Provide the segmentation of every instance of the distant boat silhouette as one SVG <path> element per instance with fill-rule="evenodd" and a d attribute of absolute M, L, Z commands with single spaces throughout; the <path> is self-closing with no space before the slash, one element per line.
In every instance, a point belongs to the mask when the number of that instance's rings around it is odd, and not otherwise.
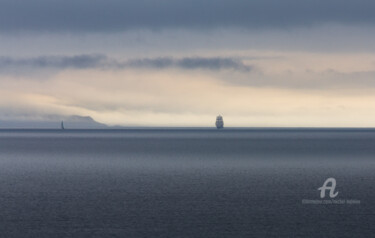
<path fill-rule="evenodd" d="M 61 130 L 65 130 L 63 121 L 61 121 Z"/>
<path fill-rule="evenodd" d="M 216 125 L 217 129 L 222 129 L 224 126 L 223 117 L 220 115 L 216 117 Z"/>

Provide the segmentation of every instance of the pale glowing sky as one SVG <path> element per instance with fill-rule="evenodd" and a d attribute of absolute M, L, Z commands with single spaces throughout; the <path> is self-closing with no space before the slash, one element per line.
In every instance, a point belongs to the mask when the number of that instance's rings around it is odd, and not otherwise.
<path fill-rule="evenodd" d="M 9 0 L 0 0 L 0 120 L 47 120 L 53 115 L 62 117 L 71 115 L 90 116 L 97 121 L 111 125 L 134 126 L 213 126 L 216 115 L 223 114 L 225 126 L 352 127 L 375 127 L 375 2 L 366 0 L 348 1 L 330 0 L 326 1 L 268 0 L 239 1 L 209 0 L 162 0 L 123 1 L 115 0 L 31 0 L 27 1 Z"/>

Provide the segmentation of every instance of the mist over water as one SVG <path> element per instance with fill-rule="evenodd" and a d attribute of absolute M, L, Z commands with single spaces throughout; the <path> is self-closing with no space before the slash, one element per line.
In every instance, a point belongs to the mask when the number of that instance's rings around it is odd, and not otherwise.
<path fill-rule="evenodd" d="M 0 237 L 370 237 L 374 235 L 375 213 L 375 129 L 370 129 L 135 129 L 121 130 L 0 130 Z M 337 180 L 338 199 L 360 199 L 360 205 L 337 204 L 325 205 L 301 204 L 303 199 L 320 200 L 320 193 L 317 189 L 331 176 Z"/>

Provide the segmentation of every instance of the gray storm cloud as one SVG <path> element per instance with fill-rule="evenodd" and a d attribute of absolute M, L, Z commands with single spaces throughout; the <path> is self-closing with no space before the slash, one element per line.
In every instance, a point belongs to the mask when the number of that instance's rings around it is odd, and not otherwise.
<path fill-rule="evenodd" d="M 327 23 L 350 24 L 360 24 L 375 25 L 375 2 L 371 0 L 350 0 L 346 1 L 338 0 L 254 0 L 208 0 L 204 1 L 198 0 L 132 0 L 128 1 L 118 0 L 37 0 L 20 1 L 10 0 L 0 0 L 0 32 L 25 30 L 30 31 L 87 31 L 91 32 L 102 31 L 119 31 L 142 28 L 153 29 L 178 28 L 189 28 L 200 29 L 230 27 L 257 28 L 279 28 L 314 25 Z"/>
<path fill-rule="evenodd" d="M 31 58 L 22 58 L 0 57 L 0 71 L 6 71 L 13 68 L 18 70 L 27 69 L 31 69 L 35 70 L 44 68 L 49 69 L 56 69 L 60 70 L 69 69 L 116 69 L 139 68 L 154 69 L 177 68 L 189 70 L 199 69 L 216 70 L 226 69 L 240 71 L 251 71 L 251 66 L 244 64 L 241 60 L 233 58 L 228 58 L 214 57 L 210 58 L 200 57 L 172 58 L 173 57 L 151 58 L 134 59 L 123 61 L 109 58 L 104 55 L 77 55 L 75 56 L 42 56 Z"/>
<path fill-rule="evenodd" d="M 0 69 L 6 69 L 10 67 L 15 67 L 19 69 L 23 67 L 42 68 L 60 68 L 58 69 L 73 68 L 81 69 L 88 68 L 94 68 L 98 67 L 104 63 L 106 59 L 106 56 L 96 55 L 80 55 L 76 56 L 42 56 L 31 58 L 20 58 L 4 57 L 0 57 Z"/>
<path fill-rule="evenodd" d="M 124 67 L 151 68 L 161 69 L 173 67 L 185 69 L 203 69 L 214 70 L 229 69 L 243 71 L 251 71 L 251 66 L 245 64 L 240 60 L 232 58 L 227 58 L 215 57 L 211 58 L 197 57 L 176 59 L 172 58 L 166 58 L 162 57 L 164 58 L 145 59 L 131 60 L 120 65 Z"/>

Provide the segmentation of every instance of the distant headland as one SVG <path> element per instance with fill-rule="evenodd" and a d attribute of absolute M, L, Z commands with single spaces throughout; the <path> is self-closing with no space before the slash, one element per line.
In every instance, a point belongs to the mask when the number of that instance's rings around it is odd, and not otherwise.
<path fill-rule="evenodd" d="M 81 116 L 75 115 L 63 117 L 53 115 L 49 117 L 42 120 L 0 120 L 0 129 L 61 129 L 61 121 L 63 121 L 64 128 L 69 129 L 106 129 L 111 128 L 105 124 L 97 122 L 89 116 Z"/>

